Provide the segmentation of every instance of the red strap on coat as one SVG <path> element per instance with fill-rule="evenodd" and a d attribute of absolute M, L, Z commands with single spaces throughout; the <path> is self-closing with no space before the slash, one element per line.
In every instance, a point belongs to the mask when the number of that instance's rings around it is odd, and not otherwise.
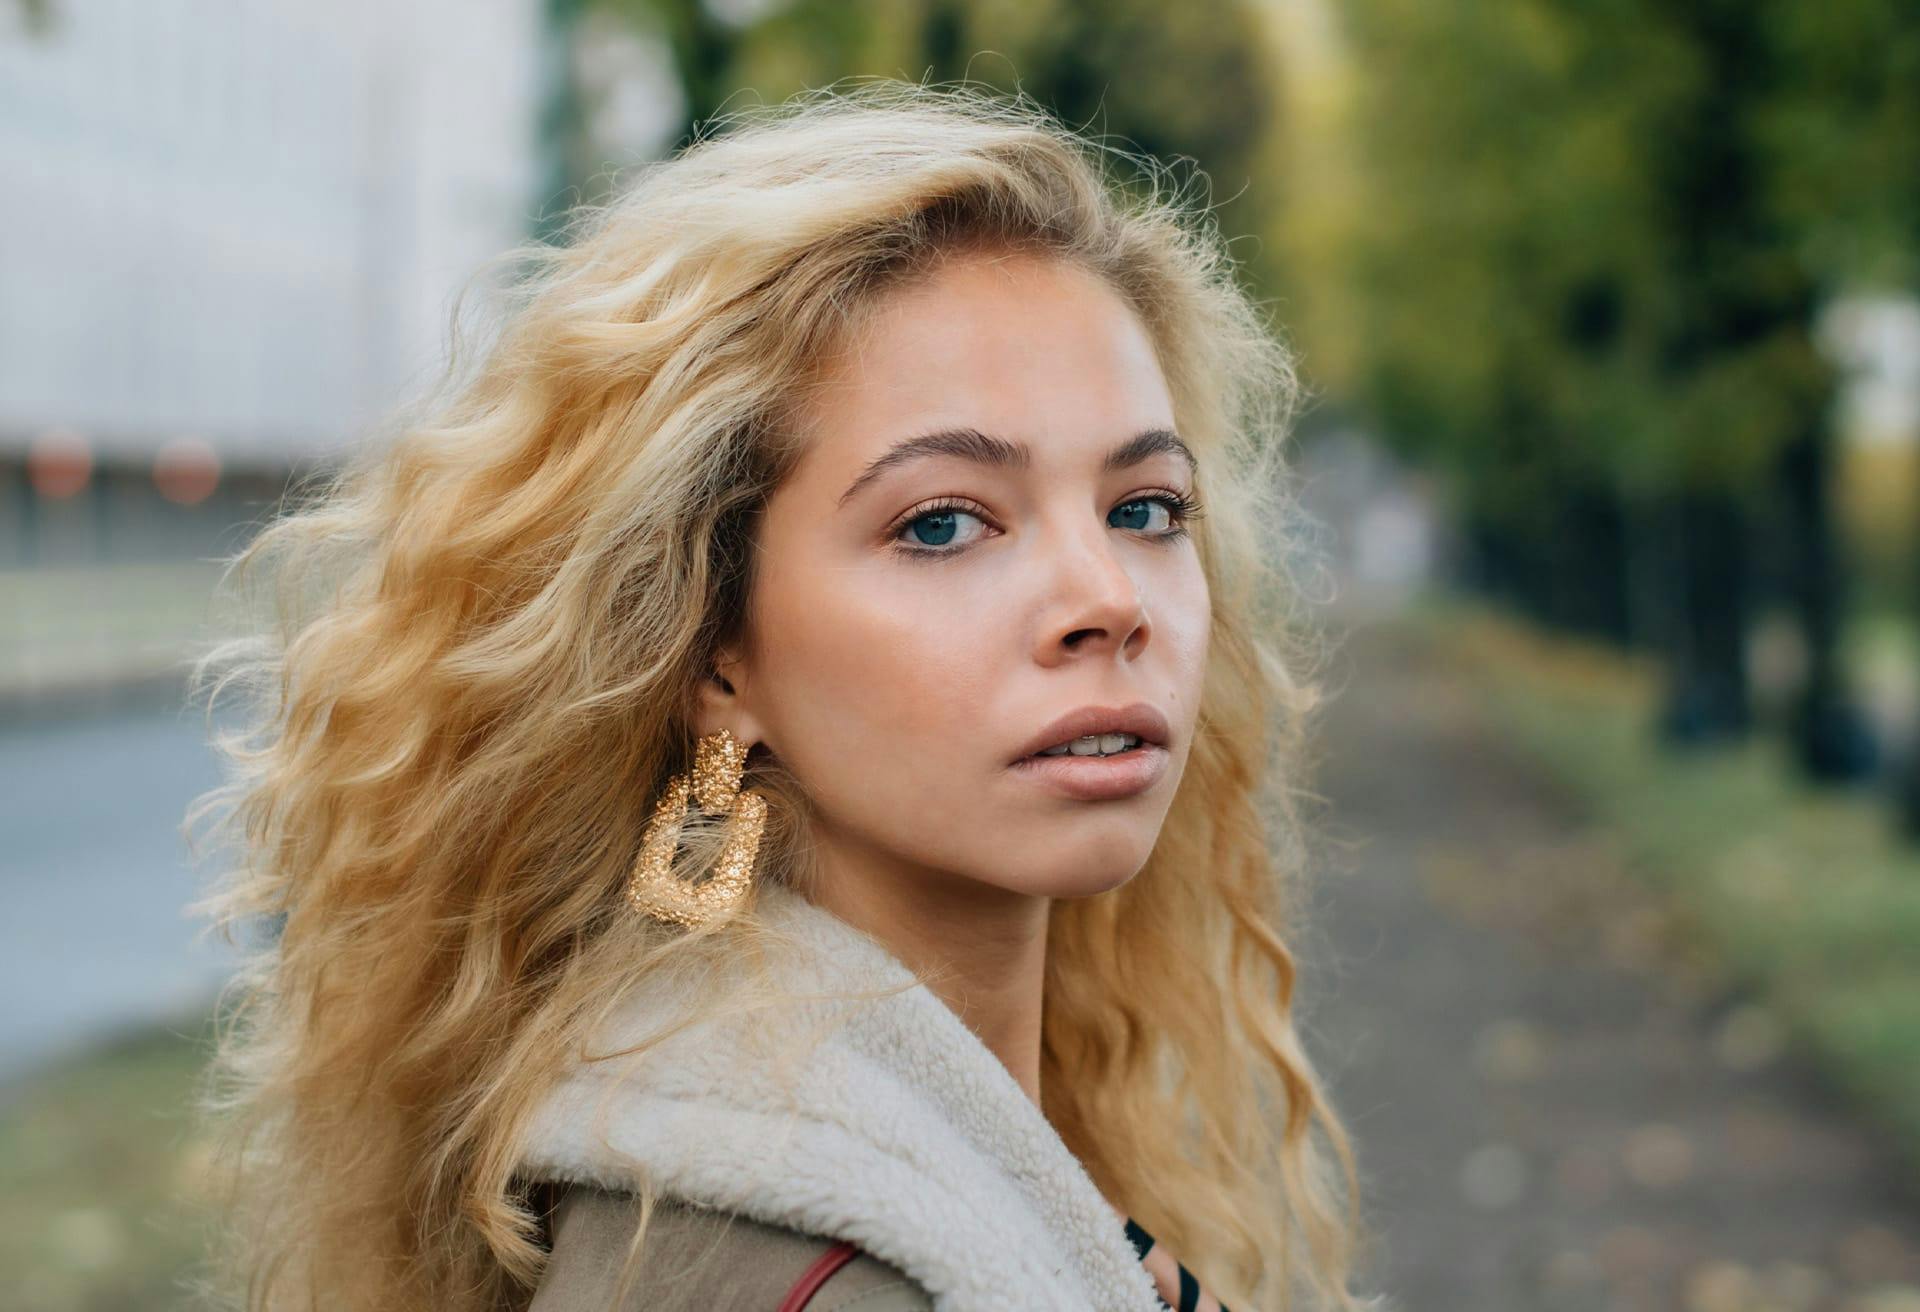
<path fill-rule="evenodd" d="M 839 1241 L 822 1253 L 799 1277 L 779 1305 L 778 1312 L 802 1312 L 817 1291 L 831 1275 L 853 1258 L 860 1251 L 849 1241 Z"/>

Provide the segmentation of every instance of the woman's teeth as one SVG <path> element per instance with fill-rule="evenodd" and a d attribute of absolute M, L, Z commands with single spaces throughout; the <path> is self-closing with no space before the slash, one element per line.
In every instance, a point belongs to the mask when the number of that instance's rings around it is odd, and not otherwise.
<path fill-rule="evenodd" d="M 1036 755 L 1053 756 L 1068 754 L 1079 756 L 1115 754 L 1138 746 L 1141 740 L 1133 735 L 1116 733 L 1081 737 L 1045 750 Z"/>

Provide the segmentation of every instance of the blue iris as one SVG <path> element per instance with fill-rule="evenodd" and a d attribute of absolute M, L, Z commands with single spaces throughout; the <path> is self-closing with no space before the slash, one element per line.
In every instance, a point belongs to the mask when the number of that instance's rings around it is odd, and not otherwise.
<path fill-rule="evenodd" d="M 958 512 L 954 510 L 944 510 L 929 513 L 918 517 L 913 521 L 913 525 L 919 525 L 931 521 L 944 521 L 943 526 L 934 532 L 944 534 L 935 541 L 923 541 L 922 545 L 934 546 L 943 545 L 952 539 Z"/>

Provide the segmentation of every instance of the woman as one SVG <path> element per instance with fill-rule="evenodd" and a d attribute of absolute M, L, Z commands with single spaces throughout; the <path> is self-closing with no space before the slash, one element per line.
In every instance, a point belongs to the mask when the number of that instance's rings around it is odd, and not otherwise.
<path fill-rule="evenodd" d="M 230 745 L 241 770 L 223 790 L 249 855 L 207 905 L 223 926 L 271 916 L 278 930 L 249 965 L 217 1068 L 237 1193 L 222 1267 L 260 1308 L 538 1308 L 1345 1308 L 1359 1230 L 1353 1153 L 1295 1032 L 1281 880 L 1297 866 L 1300 742 L 1312 700 L 1283 571 L 1290 517 L 1278 447 L 1293 390 L 1289 361 L 1241 290 L 1211 222 L 1149 160 L 1133 195 L 1106 174 L 1115 159 L 1018 99 L 879 81 L 743 114 L 577 220 L 567 245 L 530 247 L 498 335 L 378 452 L 368 452 L 241 553 L 241 576 L 272 560 L 283 627 L 276 641 L 208 653 L 263 690 L 262 742 Z"/>

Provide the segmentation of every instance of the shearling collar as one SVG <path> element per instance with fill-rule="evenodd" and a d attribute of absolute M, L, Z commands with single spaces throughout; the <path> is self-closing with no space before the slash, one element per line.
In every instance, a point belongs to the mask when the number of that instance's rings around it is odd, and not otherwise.
<path fill-rule="evenodd" d="M 634 1190 L 643 1169 L 664 1195 L 849 1242 L 905 1271 L 933 1295 L 936 1312 L 1158 1312 L 1162 1305 L 1117 1216 L 1069 1149 L 993 1052 L 924 984 L 887 998 L 836 1004 L 798 995 L 889 986 L 912 980 L 907 968 L 876 940 L 778 884 L 767 883 L 757 893 L 761 913 L 806 949 L 776 966 L 790 1000 L 772 1011 L 726 1016 L 670 1036 L 636 1065 L 628 1058 L 576 1063 L 535 1113 L 521 1154 L 528 1176 Z M 694 983 L 648 979 L 622 1000 L 595 1053 L 626 1047 L 674 1023 Z"/>

